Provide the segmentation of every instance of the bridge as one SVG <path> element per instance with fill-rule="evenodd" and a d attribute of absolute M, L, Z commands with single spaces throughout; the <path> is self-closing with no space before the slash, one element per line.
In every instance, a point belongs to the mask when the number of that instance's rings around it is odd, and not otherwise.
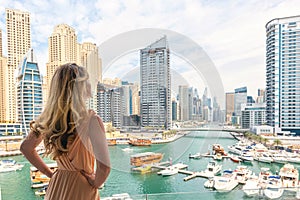
<path fill-rule="evenodd" d="M 220 127 L 192 127 L 188 128 L 177 128 L 173 130 L 184 131 L 218 131 L 229 132 L 244 133 L 250 130 L 248 129 L 231 129 Z"/>

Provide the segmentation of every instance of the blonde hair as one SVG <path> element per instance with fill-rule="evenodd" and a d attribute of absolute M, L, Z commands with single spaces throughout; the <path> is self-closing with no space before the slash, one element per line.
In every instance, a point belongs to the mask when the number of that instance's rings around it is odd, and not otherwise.
<path fill-rule="evenodd" d="M 88 113 L 85 102 L 88 91 L 87 79 L 88 81 L 88 74 L 85 68 L 79 66 L 74 63 L 68 63 L 57 68 L 51 81 L 48 99 L 45 108 L 36 121 L 31 122 L 30 127 L 32 132 L 37 136 L 42 135 L 44 142 L 45 150 L 45 155 L 49 155 L 54 159 L 68 152 L 67 146 L 62 143 L 67 141 L 71 141 L 75 138 L 76 128 L 80 123 L 80 122 Z"/>

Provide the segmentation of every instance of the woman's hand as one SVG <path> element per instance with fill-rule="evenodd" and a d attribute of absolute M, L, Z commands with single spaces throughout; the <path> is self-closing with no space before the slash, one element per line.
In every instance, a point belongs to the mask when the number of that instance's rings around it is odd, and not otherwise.
<path fill-rule="evenodd" d="M 88 182 L 92 187 L 97 188 L 95 185 L 95 173 L 91 173 L 91 174 L 88 173 L 83 170 L 80 171 L 82 175 L 86 178 Z"/>

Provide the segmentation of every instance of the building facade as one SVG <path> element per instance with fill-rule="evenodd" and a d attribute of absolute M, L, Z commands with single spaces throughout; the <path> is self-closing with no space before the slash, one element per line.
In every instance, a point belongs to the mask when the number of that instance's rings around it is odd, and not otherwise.
<path fill-rule="evenodd" d="M 299 49 L 300 47 L 300 16 L 292 16 L 294 17 L 277 18 L 270 21 L 265 25 L 266 31 L 266 104 L 267 124 L 275 128 L 275 132 L 284 131 L 289 131 L 300 134 L 300 114 L 299 110 L 300 104 L 300 63 L 299 59 L 300 53 Z"/>
<path fill-rule="evenodd" d="M 162 37 L 162 38 L 145 48 L 140 50 L 140 77 L 141 97 L 140 102 L 141 126 L 146 127 L 162 127 L 166 129 L 171 128 L 171 88 L 170 65 L 170 54 L 167 40 L 166 36 Z"/>
<path fill-rule="evenodd" d="M 7 86 L 7 59 L 3 56 L 2 47 L 2 32 L 0 29 L 0 123 L 5 123 L 6 121 L 6 116 L 7 102 L 6 104 L 7 98 L 7 91 L 8 93 Z"/>
<path fill-rule="evenodd" d="M 225 105 L 226 103 L 225 107 L 226 111 L 226 123 L 231 124 L 231 119 L 234 112 L 234 92 L 228 92 L 224 95 L 226 95 L 226 100 Z"/>
<path fill-rule="evenodd" d="M 241 117 L 241 124 L 242 128 L 247 129 L 248 129 L 254 126 L 258 126 L 262 125 L 266 123 L 266 104 L 264 103 L 248 103 L 246 104 L 242 104 L 241 107 L 242 116 Z"/>
<path fill-rule="evenodd" d="M 7 49 L 8 55 L 7 59 L 6 82 L 6 87 L 7 91 L 5 92 L 6 96 L 6 103 L 5 107 L 10 109 L 6 109 L 6 121 L 9 123 L 16 123 L 17 119 L 16 91 L 15 72 L 20 62 L 31 47 L 30 19 L 30 15 L 28 12 L 24 12 L 19 10 L 10 9 L 6 9 L 6 20 L 7 42 Z"/>
<path fill-rule="evenodd" d="M 80 64 L 81 59 L 80 61 L 79 47 L 80 47 L 77 41 L 77 36 L 74 29 L 68 25 L 66 24 L 60 24 L 56 26 L 55 25 L 53 33 L 51 35 L 48 39 L 48 61 L 46 65 L 46 81 L 47 89 L 48 90 L 44 91 L 45 101 L 47 100 L 49 88 L 50 86 L 51 80 L 57 67 L 63 64 L 70 63 L 75 63 Z"/>
<path fill-rule="evenodd" d="M 42 111 L 43 100 L 42 93 L 42 79 L 40 71 L 37 63 L 35 60 L 32 49 L 31 48 L 20 64 L 18 68 L 17 85 L 17 100 L 18 120 L 22 126 L 22 131 L 23 135 L 28 135 L 30 129 L 29 125 L 31 121 L 36 119 L 40 115 Z"/>

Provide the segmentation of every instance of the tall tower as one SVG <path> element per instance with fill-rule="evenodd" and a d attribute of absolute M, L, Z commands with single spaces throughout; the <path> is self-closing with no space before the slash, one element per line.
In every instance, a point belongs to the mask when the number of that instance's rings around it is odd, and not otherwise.
<path fill-rule="evenodd" d="M 101 60 L 99 56 L 98 48 L 95 44 L 88 42 L 84 42 L 83 44 L 79 45 L 81 47 L 79 48 L 80 54 L 80 61 L 79 65 L 86 67 L 87 71 L 89 75 L 89 79 L 91 86 L 92 97 L 88 100 L 88 106 L 90 109 L 97 110 L 97 86 L 98 82 L 102 82 L 102 71 Z"/>
<path fill-rule="evenodd" d="M 9 122 L 16 122 L 17 118 L 16 109 L 16 91 L 15 72 L 20 62 L 31 46 L 30 23 L 30 13 L 12 9 L 6 9 L 6 17 L 7 39 L 8 56 L 7 61 L 7 91 L 8 89 L 6 100 L 7 104 L 6 107 L 10 109 L 6 109 L 6 120 Z"/>
<path fill-rule="evenodd" d="M 162 37 L 162 38 L 145 48 L 140 50 L 140 71 L 141 93 L 141 97 L 140 101 L 141 105 L 141 126 L 159 127 L 163 127 L 166 129 L 171 127 L 171 95 L 170 88 L 171 84 L 170 73 L 170 62 L 169 49 L 167 40 L 166 36 Z"/>
<path fill-rule="evenodd" d="M 300 104 L 300 65 L 299 61 L 300 51 L 298 50 L 300 47 L 300 16 L 292 16 L 294 17 L 277 18 L 270 21 L 265 25 L 266 31 L 266 100 L 266 110 L 267 124 L 274 127 L 276 132 L 281 130 L 284 131 L 292 131 L 299 135 L 300 133 L 300 114 L 299 110 Z"/>
<path fill-rule="evenodd" d="M 55 26 L 54 30 L 52 34 L 48 39 L 48 62 L 46 68 L 47 68 L 46 81 L 47 89 L 44 94 L 46 98 L 44 99 L 48 98 L 48 91 L 50 86 L 51 80 L 57 67 L 63 64 L 68 63 L 80 63 L 79 46 L 77 42 L 77 36 L 74 29 L 71 27 L 65 24 L 61 24 L 56 26 Z"/>
<path fill-rule="evenodd" d="M 29 125 L 32 120 L 34 120 L 41 114 L 43 101 L 42 96 L 42 79 L 38 65 L 34 57 L 32 48 L 30 49 L 27 54 L 24 58 L 22 63 L 23 64 L 19 65 L 17 79 L 17 92 L 18 116 L 18 120 L 22 125 L 22 131 L 24 135 L 28 135 L 29 131 Z"/>
<path fill-rule="evenodd" d="M 179 85 L 179 110 L 180 115 L 179 116 L 179 120 L 184 121 L 190 120 L 189 119 L 189 90 L 188 86 L 184 85 Z"/>
<path fill-rule="evenodd" d="M 226 121 L 227 123 L 231 123 L 231 119 L 234 112 L 234 96 L 235 96 L 233 92 L 227 92 L 226 95 Z"/>
<path fill-rule="evenodd" d="M 8 93 L 7 86 L 7 65 L 7 61 L 5 57 L 3 57 L 2 50 L 2 32 L 0 29 L 0 123 L 4 123 L 6 120 L 6 116 L 7 102 L 6 104 L 7 96 L 7 91 Z"/>

